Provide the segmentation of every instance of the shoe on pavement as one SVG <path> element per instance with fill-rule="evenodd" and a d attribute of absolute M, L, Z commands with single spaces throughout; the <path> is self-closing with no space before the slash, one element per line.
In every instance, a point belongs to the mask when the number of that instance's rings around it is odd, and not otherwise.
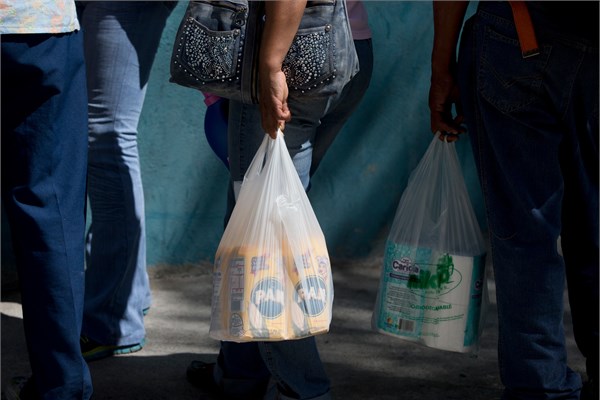
<path fill-rule="evenodd" d="M 223 387 L 216 382 L 214 378 L 214 369 L 217 364 L 213 362 L 209 363 L 195 360 L 191 362 L 186 371 L 186 379 L 194 386 L 199 388 L 208 394 L 214 396 L 220 400 L 261 400 L 264 398 L 267 384 L 263 385 L 258 385 L 252 392 L 238 393 L 230 393 L 225 391 Z"/>
<path fill-rule="evenodd" d="M 85 360 L 89 362 L 98 360 L 112 356 L 133 353 L 141 350 L 145 344 L 145 339 L 142 339 L 140 343 L 122 346 L 112 345 L 103 345 L 85 336 L 83 334 L 80 338 L 80 345 L 82 354 Z"/>
<path fill-rule="evenodd" d="M 189 383 L 210 393 L 216 394 L 222 391 L 220 386 L 215 381 L 213 372 L 214 374 L 215 363 L 208 363 L 201 361 L 193 360 L 187 368 L 186 373 L 186 377 Z"/>

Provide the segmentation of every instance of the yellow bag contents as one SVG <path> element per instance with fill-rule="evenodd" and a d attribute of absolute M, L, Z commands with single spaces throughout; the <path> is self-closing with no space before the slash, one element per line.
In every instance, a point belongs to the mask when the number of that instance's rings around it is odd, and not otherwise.
<path fill-rule="evenodd" d="M 291 340 L 328 332 L 332 316 L 333 288 L 330 262 L 325 239 L 293 165 L 282 136 L 272 139 L 266 135 L 262 145 L 250 166 L 241 189 L 239 197 L 216 253 L 213 271 L 213 287 L 210 335 L 214 339 L 234 342 Z"/>
<path fill-rule="evenodd" d="M 213 318 L 211 325 L 211 337 L 236 341 L 263 340 L 286 340 L 300 338 L 327 332 L 331 321 L 330 292 L 331 280 L 329 260 L 326 248 L 319 243 L 308 248 L 302 256 L 302 263 L 299 269 L 295 262 L 293 255 L 287 251 L 285 255 L 276 251 L 269 253 L 262 251 L 255 247 L 239 247 L 231 249 L 224 249 L 218 254 L 214 269 Z"/>

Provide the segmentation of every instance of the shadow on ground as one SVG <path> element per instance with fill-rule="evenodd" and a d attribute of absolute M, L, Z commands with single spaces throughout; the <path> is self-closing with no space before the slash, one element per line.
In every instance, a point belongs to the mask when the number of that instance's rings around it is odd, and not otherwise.
<path fill-rule="evenodd" d="M 497 321 L 493 279 L 487 278 L 491 301 L 477 356 L 436 350 L 371 331 L 370 320 L 378 288 L 381 257 L 359 261 L 337 261 L 333 263 L 335 289 L 334 314 L 330 332 L 317 337 L 320 353 L 332 383 L 332 392 L 334 400 L 498 400 L 501 392 L 496 359 Z M 183 267 L 152 267 L 150 271 L 154 302 L 146 321 L 147 335 L 147 346 L 140 352 L 90 363 L 95 392 L 94 399 L 142 399 L 146 400 L 173 399 L 207 399 L 211 398 L 185 381 L 185 369 L 191 361 L 197 359 L 214 360 L 219 344 L 208 336 L 210 318 L 211 276 L 211 265 L 203 264 Z M 2 353 L 1 370 L 2 386 L 12 376 L 30 374 L 24 338 L 19 293 L 13 290 L 3 290 L 0 310 L 2 314 Z M 568 306 L 565 317 L 570 365 L 578 372 L 584 371 L 584 362 L 574 344 Z"/>

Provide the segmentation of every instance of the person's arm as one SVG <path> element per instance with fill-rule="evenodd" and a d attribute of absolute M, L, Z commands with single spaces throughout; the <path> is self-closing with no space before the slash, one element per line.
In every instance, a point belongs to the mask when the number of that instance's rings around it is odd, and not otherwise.
<path fill-rule="evenodd" d="M 265 7 L 266 17 L 261 46 L 259 62 L 259 98 L 263 130 L 275 139 L 278 125 L 283 128 L 285 121 L 291 120 L 291 114 L 287 105 L 288 89 L 285 76 L 282 70 L 282 63 L 291 45 L 300 23 L 306 4 L 306 0 L 287 0 L 283 1 L 265 1 Z"/>
<path fill-rule="evenodd" d="M 429 103 L 431 122 L 431 129 L 434 133 L 438 131 L 454 134 L 464 133 L 464 129 L 460 126 L 463 118 L 460 105 L 459 92 L 455 76 L 456 70 L 456 56 L 457 44 L 463 21 L 469 1 L 433 1 L 434 35 L 434 40 L 431 61 L 432 74 L 429 95 Z M 456 105 L 457 116 L 452 116 L 452 104 Z M 457 140 L 457 137 L 448 137 L 449 141 Z"/>

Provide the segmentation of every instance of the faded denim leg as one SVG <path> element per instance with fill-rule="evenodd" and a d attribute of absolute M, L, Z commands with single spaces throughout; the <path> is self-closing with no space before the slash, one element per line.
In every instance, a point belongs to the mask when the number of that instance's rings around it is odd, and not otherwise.
<path fill-rule="evenodd" d="M 89 94 L 89 163 L 88 182 L 92 221 L 87 237 L 86 259 L 87 263 L 83 334 L 102 344 L 123 346 L 141 342 L 145 335 L 143 312 L 151 304 L 151 295 L 146 268 L 146 247 L 143 188 L 141 179 L 137 137 L 138 124 L 145 96 L 148 79 L 164 26 L 170 11 L 161 1 L 105 2 L 92 1 L 80 4 L 80 19 L 84 31 Z"/>
<path fill-rule="evenodd" d="M 360 66 L 360 70 L 344 88 L 340 96 L 332 100 L 332 105 L 328 108 L 326 113 L 321 119 L 320 124 L 317 129 L 313 142 L 312 158 L 310 166 L 310 176 L 312 177 L 325 155 L 337 136 L 359 105 L 370 84 L 373 67 L 373 51 L 371 38 L 364 40 L 355 40 L 354 42 Z"/>

